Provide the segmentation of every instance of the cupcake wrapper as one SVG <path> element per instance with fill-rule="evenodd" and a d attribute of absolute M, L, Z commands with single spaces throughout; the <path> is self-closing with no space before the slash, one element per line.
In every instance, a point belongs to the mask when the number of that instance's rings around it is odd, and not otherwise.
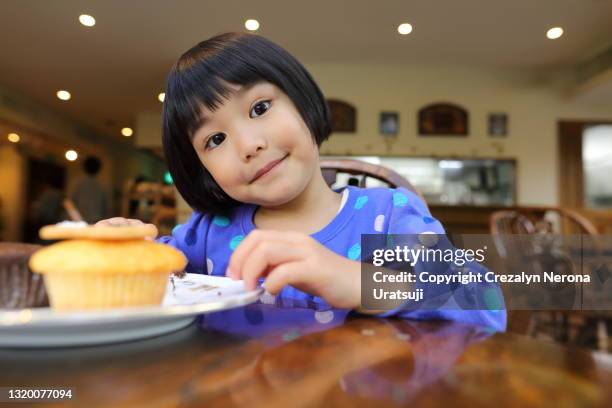
<path fill-rule="evenodd" d="M 26 261 L 5 265 L 0 265 L 0 308 L 16 309 L 19 308 L 48 306 L 49 303 L 42 276 L 30 271 Z"/>
<path fill-rule="evenodd" d="M 169 274 L 151 273 L 125 275 L 111 274 L 89 276 L 86 274 L 82 275 L 51 273 L 44 276 L 45 281 L 52 308 L 58 310 L 102 309 L 107 308 L 141 306 L 160 305 L 163 299 L 167 285 Z"/>

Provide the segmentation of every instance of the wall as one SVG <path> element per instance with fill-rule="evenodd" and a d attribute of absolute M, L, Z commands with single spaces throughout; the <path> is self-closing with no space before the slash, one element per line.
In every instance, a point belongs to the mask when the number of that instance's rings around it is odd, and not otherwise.
<path fill-rule="evenodd" d="M 445 156 L 517 158 L 518 205 L 553 205 L 558 203 L 557 122 L 561 119 L 612 119 L 612 100 L 608 106 L 580 104 L 576 97 L 570 97 L 573 77 L 566 72 L 534 72 L 522 70 L 488 69 L 460 66 L 425 66 L 416 64 L 408 66 L 305 64 L 328 98 L 338 98 L 349 102 L 357 108 L 357 132 L 353 134 L 334 133 L 330 140 L 322 145 L 321 153 L 327 155 L 347 155 Z M 417 132 L 417 113 L 420 107 L 433 102 L 453 102 L 469 110 L 469 137 L 418 137 Z M 138 119 L 138 133 L 144 146 L 160 145 L 159 113 L 143 113 Z M 387 110 L 400 112 L 400 133 L 391 146 L 378 135 L 378 113 Z M 487 136 L 487 114 L 491 112 L 506 112 L 509 116 L 509 136 L 504 139 L 492 139 Z"/>
<path fill-rule="evenodd" d="M 612 119 L 612 102 L 606 107 L 580 105 L 568 97 L 567 82 L 564 73 L 532 73 L 518 70 L 478 69 L 467 67 L 420 66 L 396 67 L 370 65 L 344 66 L 324 64 L 307 66 L 328 98 L 339 98 L 350 102 L 358 108 L 357 130 L 355 134 L 336 134 L 320 148 L 323 154 L 356 154 L 361 155 L 384 154 L 414 156 L 504 157 L 517 159 L 518 201 L 519 205 L 556 204 L 558 200 L 557 123 L 558 119 Z M 470 115 L 470 133 L 468 137 L 417 137 L 417 111 L 424 105 L 441 101 L 457 103 L 467 109 Z M 390 149 L 378 134 L 378 113 L 383 110 L 400 111 L 400 134 Z M 504 139 L 492 139 L 487 136 L 487 117 L 488 112 L 506 112 L 509 116 L 509 136 Z"/>
<path fill-rule="evenodd" d="M 21 233 L 21 220 L 23 216 L 23 202 L 25 195 L 25 189 L 23 177 L 25 164 L 22 157 L 17 151 L 16 146 L 8 145 L 0 145 L 0 179 L 2 183 L 0 190 L 0 223 L 2 226 L 0 234 L 0 239 L 18 241 Z"/>
<path fill-rule="evenodd" d="M 127 142 L 115 141 L 55 112 L 51 109 L 35 102 L 13 90 L 0 86 L 0 147 L 2 151 L 2 160 L 7 159 L 6 163 L 2 163 L 0 198 L 5 204 L 3 210 L 5 214 L 10 214 L 11 230 L 3 239 L 20 240 L 23 200 L 25 188 L 23 184 L 27 178 L 25 172 L 27 157 L 32 156 L 44 157 L 50 155 L 58 162 L 63 162 L 67 169 L 69 189 L 83 173 L 81 160 L 71 163 L 63 159 L 63 152 L 69 148 L 77 150 L 81 159 L 91 153 L 102 159 L 103 165 L 99 178 L 115 202 L 115 214 L 119 207 L 118 198 L 126 179 L 142 174 L 154 180 L 161 180 L 165 167 L 162 160 L 150 153 L 139 150 Z M 22 141 L 29 139 L 31 143 L 22 143 L 18 150 L 6 141 L 7 132 L 18 132 L 22 137 Z"/>

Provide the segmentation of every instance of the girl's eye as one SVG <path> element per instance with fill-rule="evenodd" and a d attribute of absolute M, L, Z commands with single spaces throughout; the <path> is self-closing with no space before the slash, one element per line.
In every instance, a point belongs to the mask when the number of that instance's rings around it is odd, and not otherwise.
<path fill-rule="evenodd" d="M 206 143 L 205 147 L 206 149 L 210 149 L 218 147 L 225 139 L 226 135 L 222 133 L 218 133 L 209 138 Z"/>
<path fill-rule="evenodd" d="M 269 109 L 271 105 L 271 101 L 267 100 L 266 101 L 262 101 L 256 104 L 251 110 L 250 116 L 251 118 L 260 116 L 264 114 Z M 205 149 L 213 149 L 219 146 L 225 139 L 226 135 L 222 133 L 217 133 L 208 139 L 205 144 Z"/>
<path fill-rule="evenodd" d="M 250 117 L 257 117 L 263 115 L 270 107 L 271 102 L 269 101 L 263 101 L 258 103 L 251 109 L 251 113 Z"/>

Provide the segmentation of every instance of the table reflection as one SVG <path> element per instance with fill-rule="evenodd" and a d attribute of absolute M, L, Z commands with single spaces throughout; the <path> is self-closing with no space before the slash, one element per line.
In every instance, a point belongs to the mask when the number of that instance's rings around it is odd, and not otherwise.
<path fill-rule="evenodd" d="M 321 307 L 316 302 L 284 299 L 282 305 L 272 297 L 264 298 L 263 302 L 245 307 L 204 316 L 199 324 L 204 329 L 259 340 L 266 346 L 251 363 L 235 374 L 229 384 L 233 402 L 241 403 L 253 400 L 271 402 L 280 392 L 300 400 L 299 406 L 315 402 L 307 397 L 318 398 L 323 394 L 342 393 L 358 397 L 384 399 L 390 397 L 398 403 L 407 403 L 424 388 L 446 374 L 469 344 L 486 338 L 490 334 L 476 327 L 439 322 L 435 324 L 395 319 L 382 319 L 368 318 L 343 310 Z M 302 383 L 298 378 L 310 378 Z"/>
<path fill-rule="evenodd" d="M 260 302 L 241 308 L 200 316 L 194 324 L 181 331 L 151 339 L 111 345 L 75 348 L 18 350 L 0 349 L 0 384 L 15 386 L 69 386 L 76 389 L 77 399 L 63 405 L 96 407 L 117 406 L 316 406 L 405 405 L 430 406 L 434 405 L 489 406 L 504 396 L 510 405 L 537 406 L 561 404 L 603 407 L 612 396 L 612 363 L 596 361 L 591 353 L 543 343 L 507 333 L 488 334 L 478 327 L 440 321 L 416 321 L 367 317 L 323 306 L 310 299 L 301 302 L 264 296 Z"/>

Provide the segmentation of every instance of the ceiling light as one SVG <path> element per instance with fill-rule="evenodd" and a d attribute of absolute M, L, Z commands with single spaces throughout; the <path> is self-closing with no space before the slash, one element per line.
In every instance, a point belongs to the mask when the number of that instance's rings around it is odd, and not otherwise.
<path fill-rule="evenodd" d="M 64 90 L 59 90 L 56 94 L 59 99 L 65 101 L 69 100 L 71 98 L 71 94 L 68 91 Z"/>
<path fill-rule="evenodd" d="M 163 92 L 158 94 L 158 100 L 163 103 L 165 99 L 165 92 L 164 94 Z"/>
<path fill-rule="evenodd" d="M 549 39 L 556 39 L 562 36 L 563 34 L 563 29 L 560 27 L 555 27 L 550 29 L 549 29 L 546 34 Z"/>
<path fill-rule="evenodd" d="M 69 161 L 75 161 L 78 157 L 78 155 L 76 151 L 72 150 L 68 150 L 65 154 L 65 158 Z"/>
<path fill-rule="evenodd" d="M 133 131 L 132 129 L 128 127 L 125 127 L 121 129 L 122 136 L 129 137 L 133 135 Z"/>
<path fill-rule="evenodd" d="M 17 143 L 20 141 L 20 137 L 18 134 L 14 133 L 9 133 L 7 137 L 8 140 L 13 143 Z"/>
<path fill-rule="evenodd" d="M 94 17 L 93 17 L 89 15 L 83 14 L 79 16 L 79 20 L 81 24 L 88 27 L 92 27 L 94 26 L 96 22 Z"/>
<path fill-rule="evenodd" d="M 411 24 L 407 23 L 402 23 L 404 24 L 400 24 L 397 29 L 400 34 L 405 35 L 406 35 L 412 32 L 413 29 Z"/>
<path fill-rule="evenodd" d="M 258 30 L 260 25 L 258 21 L 253 19 L 247 19 L 244 25 L 246 29 L 250 31 L 254 31 Z"/>

